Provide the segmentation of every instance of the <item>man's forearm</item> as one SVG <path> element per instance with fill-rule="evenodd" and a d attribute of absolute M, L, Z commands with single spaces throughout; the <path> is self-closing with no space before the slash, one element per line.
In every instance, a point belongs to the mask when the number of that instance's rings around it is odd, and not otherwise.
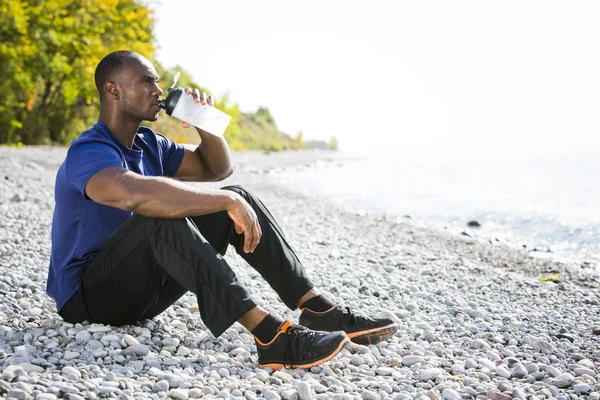
<path fill-rule="evenodd" d="M 210 172 L 216 176 L 227 176 L 231 174 L 230 156 L 230 152 L 225 139 L 196 128 L 201 138 L 201 142 L 197 150 L 199 155 Z"/>
<path fill-rule="evenodd" d="M 129 210 L 142 215 L 159 218 L 181 218 L 192 216 L 208 214 L 227 210 L 238 200 L 236 194 L 230 191 L 215 189 L 201 189 L 169 178 L 157 177 L 143 177 L 129 183 L 128 193 L 130 201 Z"/>

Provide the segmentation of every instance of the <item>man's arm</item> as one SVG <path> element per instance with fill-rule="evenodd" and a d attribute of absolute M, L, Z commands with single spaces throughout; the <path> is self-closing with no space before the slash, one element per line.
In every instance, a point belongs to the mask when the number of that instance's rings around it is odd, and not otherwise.
<path fill-rule="evenodd" d="M 88 181 L 85 187 L 85 193 L 92 200 L 100 204 L 113 207 L 151 217 L 173 219 L 201 215 L 227 210 L 229 217 L 233 220 L 237 233 L 244 233 L 245 240 L 244 247 L 244 252 L 252 252 L 258 244 L 262 233 L 255 212 L 247 202 L 240 196 L 232 191 L 213 189 L 202 189 L 168 178 L 143 176 L 120 167 L 109 167 L 103 169 L 92 176 Z"/>
<path fill-rule="evenodd" d="M 230 176 L 233 171 L 231 167 L 230 156 L 230 152 L 226 142 L 223 138 L 213 135 L 198 128 L 196 129 L 201 139 L 201 143 L 199 146 L 185 145 L 185 150 L 182 162 L 174 177 L 181 180 L 196 181 L 220 181 Z M 193 95 L 195 101 L 203 105 L 207 104 L 213 107 L 213 100 L 211 96 L 207 96 L 204 92 L 200 93 L 197 89 L 192 90 L 186 89 L 187 92 Z M 191 126 L 183 121 L 182 126 L 185 128 Z"/>
<path fill-rule="evenodd" d="M 201 144 L 197 146 L 186 144 L 181 165 L 173 177 L 183 181 L 196 181 L 201 182 L 220 181 L 230 176 L 233 172 L 230 162 L 230 155 L 228 147 L 224 139 L 213 135 L 196 128 L 202 140 Z"/>

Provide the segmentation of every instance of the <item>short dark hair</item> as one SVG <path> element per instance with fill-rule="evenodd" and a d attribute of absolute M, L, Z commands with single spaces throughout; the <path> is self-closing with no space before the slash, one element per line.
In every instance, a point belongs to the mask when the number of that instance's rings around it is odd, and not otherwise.
<path fill-rule="evenodd" d="M 103 87 L 106 82 L 112 80 L 114 75 L 120 71 L 124 64 L 122 58 L 136 53 L 130 50 L 119 50 L 110 53 L 103 58 L 96 67 L 95 74 L 95 83 L 101 98 L 103 97 Z"/>

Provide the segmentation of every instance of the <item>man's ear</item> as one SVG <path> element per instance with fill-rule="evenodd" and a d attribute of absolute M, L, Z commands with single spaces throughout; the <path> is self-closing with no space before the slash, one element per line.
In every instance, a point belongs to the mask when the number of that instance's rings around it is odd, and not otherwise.
<path fill-rule="evenodd" d="M 120 96 L 120 92 L 117 84 L 111 81 L 109 81 L 105 83 L 104 87 L 107 98 L 114 100 L 119 100 Z"/>

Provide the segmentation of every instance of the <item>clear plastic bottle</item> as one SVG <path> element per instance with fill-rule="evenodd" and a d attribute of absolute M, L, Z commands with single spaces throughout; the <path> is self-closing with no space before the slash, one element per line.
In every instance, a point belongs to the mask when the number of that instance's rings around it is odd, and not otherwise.
<path fill-rule="evenodd" d="M 232 117 L 212 106 L 196 103 L 192 95 L 185 92 L 184 88 L 169 88 L 167 97 L 162 101 L 160 106 L 164 109 L 167 114 L 197 127 L 214 135 L 222 137 Z"/>

